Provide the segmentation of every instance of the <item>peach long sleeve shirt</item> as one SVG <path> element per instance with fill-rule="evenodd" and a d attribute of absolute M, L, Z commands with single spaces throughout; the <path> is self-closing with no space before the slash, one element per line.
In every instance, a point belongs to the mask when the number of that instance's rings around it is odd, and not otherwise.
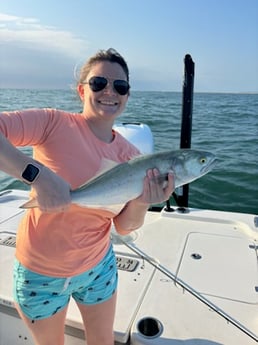
<path fill-rule="evenodd" d="M 50 168 L 69 183 L 72 189 L 76 189 L 98 173 L 101 168 L 103 159 L 107 159 L 117 162 L 124 162 L 139 154 L 138 150 L 118 133 L 114 131 L 114 140 L 110 143 L 104 143 L 95 136 L 89 128 L 82 114 L 71 113 L 53 109 L 32 109 L 20 111 L 0 113 L 0 130 L 14 146 L 33 146 L 33 158 Z M 28 210 L 20 223 L 17 236 L 16 257 L 24 266 L 33 271 L 45 275 L 57 277 L 70 277 L 81 273 L 95 266 L 105 255 L 110 245 L 110 231 L 112 220 L 116 213 L 107 210 L 82 207 L 72 203 L 66 212 L 44 213 L 37 208 Z"/>

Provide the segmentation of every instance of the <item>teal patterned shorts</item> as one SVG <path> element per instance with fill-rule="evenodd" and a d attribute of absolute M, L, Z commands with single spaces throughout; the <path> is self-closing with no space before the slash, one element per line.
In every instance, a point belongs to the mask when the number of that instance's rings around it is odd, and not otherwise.
<path fill-rule="evenodd" d="M 71 295 L 77 303 L 91 305 L 101 303 L 111 298 L 115 292 L 117 287 L 117 268 L 115 255 L 111 246 L 108 252 L 98 265 L 83 273 L 72 277 L 64 278 L 56 278 L 38 274 L 27 269 L 16 260 L 14 266 L 14 300 L 17 302 L 25 316 L 32 320 L 37 320 L 47 318 L 57 313 L 67 306 Z"/>

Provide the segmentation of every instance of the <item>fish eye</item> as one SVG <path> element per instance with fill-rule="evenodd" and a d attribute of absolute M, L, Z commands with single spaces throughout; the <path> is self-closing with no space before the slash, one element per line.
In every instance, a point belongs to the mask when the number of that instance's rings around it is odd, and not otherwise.
<path fill-rule="evenodd" d="M 204 158 L 200 158 L 200 163 L 202 164 L 206 163 L 206 158 L 202 157 Z"/>

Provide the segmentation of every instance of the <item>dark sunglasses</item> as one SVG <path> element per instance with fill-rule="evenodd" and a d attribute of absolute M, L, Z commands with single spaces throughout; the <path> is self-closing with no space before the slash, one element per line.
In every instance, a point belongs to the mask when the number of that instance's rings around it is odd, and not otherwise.
<path fill-rule="evenodd" d="M 85 82 L 85 84 L 89 84 L 90 87 L 93 92 L 98 92 L 104 89 L 107 85 L 109 81 L 109 80 L 104 77 L 96 76 L 94 76 L 90 78 L 88 82 Z M 117 79 L 118 80 L 113 80 L 113 87 L 116 92 L 120 95 L 126 95 L 128 92 L 130 88 L 130 87 L 129 83 L 125 80 L 121 80 Z"/>

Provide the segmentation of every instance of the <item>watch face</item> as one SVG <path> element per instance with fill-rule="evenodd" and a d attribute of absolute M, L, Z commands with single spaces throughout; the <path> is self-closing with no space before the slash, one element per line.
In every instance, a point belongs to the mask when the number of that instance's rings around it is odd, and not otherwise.
<path fill-rule="evenodd" d="M 35 166 L 31 164 L 28 164 L 26 168 L 22 174 L 22 178 L 30 183 L 33 182 L 39 173 L 39 168 L 38 168 Z"/>

